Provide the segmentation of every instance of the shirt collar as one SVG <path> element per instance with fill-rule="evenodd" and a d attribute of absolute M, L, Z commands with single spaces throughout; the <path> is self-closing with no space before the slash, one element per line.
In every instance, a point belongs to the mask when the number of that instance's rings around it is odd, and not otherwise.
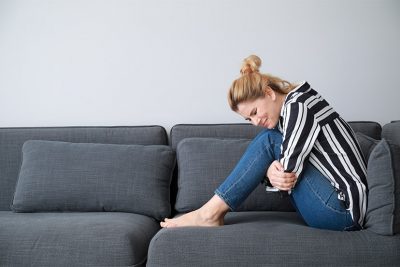
<path fill-rule="evenodd" d="M 303 87 L 308 88 L 309 86 L 307 82 L 308 81 L 302 81 L 298 83 L 297 82 L 297 86 L 287 94 L 284 101 L 284 105 L 282 105 L 280 113 L 280 117 L 278 125 L 279 129 L 282 130 L 283 128 L 283 120 L 284 106 L 287 101 L 292 97 L 292 95 L 298 91 L 302 91 L 301 90 Z"/>
<path fill-rule="evenodd" d="M 296 84 L 298 85 L 286 95 L 284 102 L 284 105 L 291 97 L 291 96 L 306 84 L 308 83 L 306 81 L 302 81 Z M 283 116 L 283 112 L 284 110 L 283 105 L 281 109 L 280 115 Z"/>

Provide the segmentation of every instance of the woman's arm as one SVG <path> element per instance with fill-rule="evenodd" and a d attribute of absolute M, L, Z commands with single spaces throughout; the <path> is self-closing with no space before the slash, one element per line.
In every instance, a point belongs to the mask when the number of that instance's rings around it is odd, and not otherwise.
<path fill-rule="evenodd" d="M 272 186 L 280 190 L 285 191 L 291 190 L 294 186 L 303 169 L 304 162 L 308 157 L 320 131 L 320 126 L 315 118 L 314 113 L 303 103 L 295 102 L 284 106 L 284 113 L 282 129 L 283 137 L 279 161 L 274 161 L 269 167 L 267 171 L 267 176 Z"/>
<path fill-rule="evenodd" d="M 308 157 L 321 129 L 319 124 L 315 117 L 314 113 L 308 108 L 306 104 L 298 102 L 295 102 L 284 106 L 283 129 L 283 139 L 281 149 L 281 154 L 279 160 L 285 172 L 291 173 L 294 172 L 298 178 L 303 169 L 304 162 Z"/>
<path fill-rule="evenodd" d="M 267 171 L 267 176 L 269 181 L 273 187 L 278 189 L 282 191 L 288 191 L 292 189 L 296 183 L 297 182 L 297 178 L 295 173 L 291 172 L 284 172 L 282 164 L 278 161 L 276 159 L 269 167 Z"/>

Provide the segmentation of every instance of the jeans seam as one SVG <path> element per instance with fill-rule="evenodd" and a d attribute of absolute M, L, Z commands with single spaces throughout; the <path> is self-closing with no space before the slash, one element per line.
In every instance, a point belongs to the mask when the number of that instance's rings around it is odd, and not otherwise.
<path fill-rule="evenodd" d="M 242 175 L 240 175 L 240 176 L 230 187 L 225 190 L 226 193 L 224 195 L 234 188 L 242 179 L 248 172 L 254 164 L 256 160 L 260 154 L 259 152 L 257 155 L 248 167 L 243 171 Z"/>
<path fill-rule="evenodd" d="M 317 195 L 318 199 L 323 203 L 324 203 L 325 206 L 332 211 L 333 211 L 339 214 L 346 214 L 348 213 L 347 209 L 346 211 L 341 211 L 334 208 L 329 205 L 324 201 L 319 193 L 315 190 L 314 189 L 311 185 L 311 183 L 307 180 L 309 179 L 305 179 L 306 183 L 307 181 L 308 186 L 312 192 Z"/>
<path fill-rule="evenodd" d="M 228 194 L 243 178 L 248 172 L 257 160 L 258 158 L 263 152 L 258 152 L 256 156 L 254 158 L 242 173 L 238 179 L 228 188 L 226 189 L 224 194 L 223 194 L 217 190 L 214 192 L 218 192 L 219 197 L 221 197 L 226 203 L 230 208 L 232 210 L 236 210 L 237 208 L 238 207 L 233 208 L 233 206 L 231 203 L 227 203 L 229 202 L 227 198 L 226 199 L 226 194 Z M 265 150 L 269 150 L 275 158 L 275 156 L 272 150 L 272 145 L 275 146 L 275 143 L 271 143 L 273 144 L 265 145 L 264 144 L 264 148 Z M 262 181 L 261 179 L 260 183 Z"/>
<path fill-rule="evenodd" d="M 224 201 L 229 207 L 231 211 L 232 211 L 236 210 L 232 208 L 232 204 L 230 202 L 228 198 L 226 198 L 226 195 L 221 193 L 217 188 L 214 193 Z"/>
<path fill-rule="evenodd" d="M 221 188 L 221 186 L 214 191 L 214 193 L 224 200 L 231 210 L 236 210 L 241 203 L 236 203 L 238 202 L 236 196 L 230 197 L 230 192 L 237 188 L 241 188 L 240 183 L 241 185 L 243 180 L 249 173 L 254 167 L 256 162 L 260 161 L 263 155 L 272 156 L 272 160 L 276 159 L 275 150 L 277 143 L 273 135 L 271 138 L 272 131 L 265 131 L 260 134 L 257 138 L 253 140 L 252 144 L 257 143 L 256 153 L 253 154 L 252 158 L 250 158 L 239 172 L 234 176 L 232 180 L 228 185 L 228 187 Z M 259 180 L 259 182 L 262 182 L 265 175 L 265 169 L 267 166 L 267 162 L 265 162 L 264 171 Z M 261 166 L 257 166 L 257 170 L 259 171 Z M 231 204 L 239 205 L 237 207 Z M 245 188 L 247 194 L 247 188 Z M 243 200 L 240 197 L 239 200 Z M 279 142 L 279 146 L 281 145 Z"/>

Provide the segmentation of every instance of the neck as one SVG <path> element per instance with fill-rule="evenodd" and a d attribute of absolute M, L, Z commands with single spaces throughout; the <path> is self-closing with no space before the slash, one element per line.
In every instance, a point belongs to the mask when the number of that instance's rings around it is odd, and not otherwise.
<path fill-rule="evenodd" d="M 287 94 L 285 94 L 278 93 L 276 94 L 276 98 L 277 102 L 281 105 L 279 106 L 283 106 L 284 103 L 286 98 Z"/>

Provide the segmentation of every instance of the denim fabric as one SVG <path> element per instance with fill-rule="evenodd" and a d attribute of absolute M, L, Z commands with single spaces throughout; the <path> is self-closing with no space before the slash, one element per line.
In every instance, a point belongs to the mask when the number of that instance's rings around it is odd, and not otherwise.
<path fill-rule="evenodd" d="M 359 228 L 353 221 L 349 212 L 344 205 L 342 201 L 338 199 L 338 192 L 324 176 L 314 167 L 306 161 L 306 165 L 302 174 L 299 178 L 295 187 L 290 194 L 293 204 L 306 223 L 310 226 L 318 228 L 336 230 L 355 230 Z M 215 190 L 215 194 L 225 201 L 231 210 L 235 210 L 259 184 L 263 179 L 270 164 L 279 157 L 282 140 L 282 134 L 276 130 L 264 130 L 253 140 L 240 160 L 226 180 Z"/>
<path fill-rule="evenodd" d="M 213 194 L 216 188 L 225 180 L 242 156 L 251 142 L 251 140 L 245 139 L 229 139 L 207 138 L 186 138 L 179 143 L 177 150 L 177 162 L 179 167 L 177 184 L 179 189 L 178 193 L 176 197 L 175 210 L 179 213 L 185 213 L 199 208 L 208 201 Z M 265 194 L 265 187 L 260 183 L 256 188 L 236 210 L 239 211 L 295 211 L 295 210 L 289 198 L 282 198 L 279 192 Z"/>
<path fill-rule="evenodd" d="M 308 225 L 313 227 L 318 228 L 342 231 L 345 230 L 360 230 L 360 227 L 353 222 L 350 212 L 345 205 L 345 202 L 338 198 L 339 191 L 311 164 L 308 162 L 301 176 L 300 180 L 292 191 L 290 196 L 293 204 L 301 216 Z"/>
<path fill-rule="evenodd" d="M 273 161 L 279 157 L 281 142 L 282 144 L 282 136 L 280 132 L 276 130 L 264 130 L 255 137 L 248 147 L 246 151 L 225 181 L 216 189 L 215 193 L 224 200 L 231 210 L 235 211 L 247 197 L 264 179 L 268 167 Z"/>

